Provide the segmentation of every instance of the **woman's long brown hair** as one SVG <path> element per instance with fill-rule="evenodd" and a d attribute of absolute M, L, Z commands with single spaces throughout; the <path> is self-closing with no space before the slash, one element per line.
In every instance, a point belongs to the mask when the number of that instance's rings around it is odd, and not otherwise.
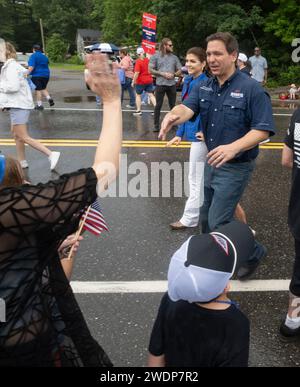
<path fill-rule="evenodd" d="M 11 187 L 16 187 L 22 185 L 24 182 L 24 175 L 20 164 L 19 161 L 9 156 L 6 156 L 6 165 L 4 178 L 1 184 L 0 183 L 0 188 Z"/>

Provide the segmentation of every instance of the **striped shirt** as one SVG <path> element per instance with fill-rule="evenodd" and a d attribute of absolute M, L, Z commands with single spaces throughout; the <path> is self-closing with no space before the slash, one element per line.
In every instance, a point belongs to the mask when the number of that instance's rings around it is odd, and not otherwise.
<path fill-rule="evenodd" d="M 289 148 L 293 150 L 293 164 L 292 183 L 290 199 L 289 208 L 289 225 L 293 234 L 295 238 L 300 239 L 300 108 L 298 108 L 293 115 L 290 124 L 285 141 L 285 143 Z"/>

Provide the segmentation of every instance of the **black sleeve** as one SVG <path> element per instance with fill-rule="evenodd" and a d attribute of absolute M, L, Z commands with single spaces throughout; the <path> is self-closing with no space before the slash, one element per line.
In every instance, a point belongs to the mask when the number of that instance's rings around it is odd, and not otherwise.
<path fill-rule="evenodd" d="M 1 194 L 1 198 L 6 202 L 6 206 L 3 212 L 1 210 L 1 223 L 7 228 L 20 228 L 24 231 L 29 231 L 41 229 L 53 225 L 62 225 L 67 222 L 72 218 L 73 214 L 77 213 L 95 201 L 97 197 L 96 191 L 97 179 L 93 169 L 89 168 L 69 174 L 62 175 L 58 180 L 49 182 L 45 184 L 39 184 L 35 186 L 23 186 L 16 188 L 12 188 L 4 189 Z"/>
<path fill-rule="evenodd" d="M 165 314 L 168 301 L 168 294 L 166 293 L 162 298 L 157 317 L 156 318 L 151 334 L 149 347 L 148 349 L 151 354 L 155 356 L 159 356 L 163 355 L 165 351 L 164 348 L 165 347 L 164 342 L 164 326 Z"/>
<path fill-rule="evenodd" d="M 294 149 L 294 132 L 295 128 L 296 118 L 297 112 L 298 114 L 300 113 L 296 111 L 293 115 L 290 122 L 289 128 L 288 128 L 286 136 L 284 142 L 290 149 Z"/>

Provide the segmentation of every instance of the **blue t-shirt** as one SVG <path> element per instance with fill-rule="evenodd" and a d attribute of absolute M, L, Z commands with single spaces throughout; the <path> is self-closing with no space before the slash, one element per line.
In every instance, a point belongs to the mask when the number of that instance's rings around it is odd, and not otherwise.
<path fill-rule="evenodd" d="M 184 138 L 188 141 L 195 142 L 199 142 L 199 140 L 195 137 L 196 133 L 202 131 L 202 127 L 200 115 L 198 115 L 196 119 L 191 121 L 188 121 L 180 125 L 176 133 L 177 136 Z M 184 101 L 188 96 L 193 88 L 200 83 L 208 79 L 207 75 L 203 73 L 196 78 L 194 78 L 191 76 L 187 76 L 184 80 L 183 88 L 182 93 L 182 100 Z"/>
<path fill-rule="evenodd" d="M 236 69 L 234 74 L 220 87 L 217 78 L 213 77 L 195 86 L 188 98 L 182 103 L 187 107 L 194 111 L 196 118 L 200 112 L 205 141 L 209 151 L 221 145 L 229 144 L 243 137 L 252 129 L 267 131 L 273 136 L 275 133 L 275 127 L 273 119 L 272 107 L 270 98 L 261 85 L 247 75 Z M 244 152 L 238 155 L 235 159 L 238 161 L 249 161 L 255 159 L 258 154 L 258 145 L 250 150 Z"/>
<path fill-rule="evenodd" d="M 31 55 L 29 59 L 28 65 L 34 68 L 31 74 L 34 77 L 50 78 L 49 62 L 48 57 L 40 51 L 37 51 Z"/>

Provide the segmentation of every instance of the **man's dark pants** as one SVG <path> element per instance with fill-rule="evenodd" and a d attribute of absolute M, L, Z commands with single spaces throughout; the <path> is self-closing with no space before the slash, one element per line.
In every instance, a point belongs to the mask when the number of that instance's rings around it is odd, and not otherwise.
<path fill-rule="evenodd" d="M 160 112 L 162 107 L 165 94 L 167 94 L 170 109 L 171 109 L 175 106 L 176 102 L 176 85 L 172 86 L 162 86 L 156 85 L 155 93 L 156 101 L 156 106 L 154 112 L 154 125 L 155 129 L 159 129 L 160 127 Z"/>
<path fill-rule="evenodd" d="M 294 295 L 298 297 L 300 297 L 300 239 L 295 239 L 295 259 L 294 264 L 293 273 L 290 285 L 290 292 Z"/>
<path fill-rule="evenodd" d="M 221 167 L 217 168 L 213 167 L 206 163 L 204 175 L 204 203 L 200 210 L 200 216 L 203 233 L 208 233 L 214 230 L 220 226 L 230 222 L 234 219 L 234 214 L 236 207 L 240 200 L 249 181 L 255 166 L 255 161 L 250 161 L 248 162 L 226 163 Z M 256 242 L 254 251 L 248 262 L 250 264 L 257 262 L 263 253 L 264 249 L 258 242 Z"/>

